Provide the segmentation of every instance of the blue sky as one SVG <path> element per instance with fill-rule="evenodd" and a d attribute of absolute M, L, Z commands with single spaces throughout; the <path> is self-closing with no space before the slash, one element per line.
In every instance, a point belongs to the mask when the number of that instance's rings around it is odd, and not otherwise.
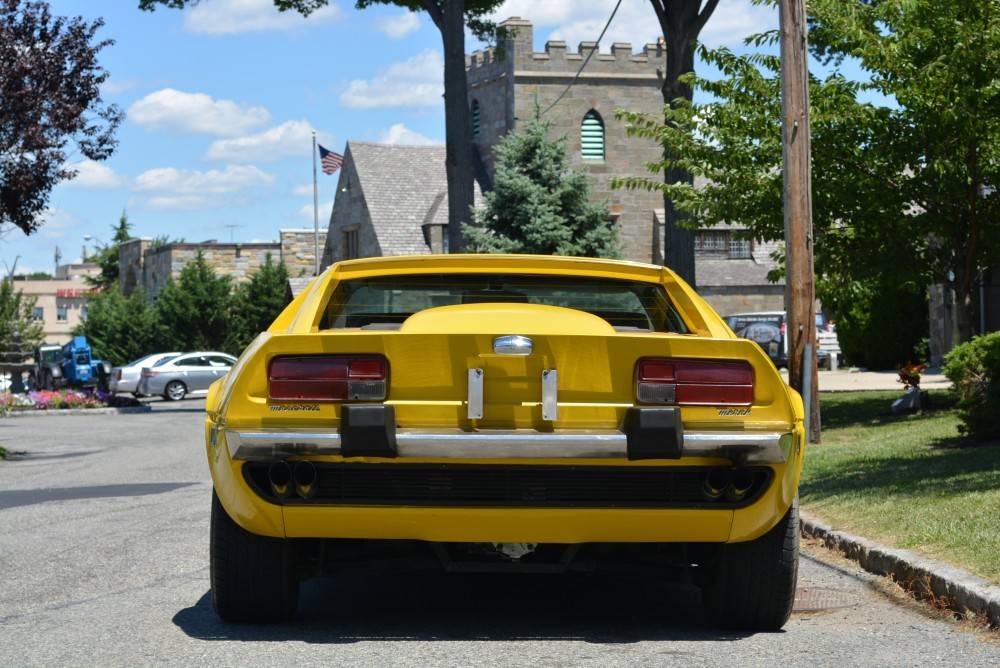
<path fill-rule="evenodd" d="M 342 153 L 347 139 L 406 144 L 444 143 L 442 56 L 439 33 L 425 14 L 411 14 L 392 6 L 355 11 L 353 1 L 332 0 L 329 7 L 309 17 L 276 11 L 271 0 L 204 0 L 187 10 L 138 11 L 138 0 L 51 0 L 53 14 L 106 20 L 99 36 L 116 42 L 101 52 L 100 61 L 110 75 L 102 96 L 126 111 L 117 151 L 108 161 L 93 163 L 72 155 L 79 176 L 53 190 L 42 227 L 30 237 L 11 229 L 0 239 L 0 257 L 7 270 L 53 272 L 56 245 L 64 263 L 80 261 L 85 246 L 108 241 L 122 212 L 127 212 L 135 236 L 246 242 L 276 239 L 280 228 L 313 228 L 311 132 L 315 129 L 323 146 Z M 614 0 L 510 0 L 495 14 L 498 20 L 517 15 L 533 22 L 536 50 L 542 50 L 547 39 L 564 39 L 574 51 L 580 41 L 595 41 L 614 6 Z M 741 0 L 723 0 L 701 36 L 707 44 L 737 46 L 745 35 L 778 26 L 775 13 Z M 631 42 L 635 51 L 657 38 L 655 14 L 646 0 L 625 0 L 600 46 L 606 53 L 613 42 Z M 337 176 L 319 175 L 320 227 L 329 219 Z M 469 38 L 468 51 L 482 46 Z"/>

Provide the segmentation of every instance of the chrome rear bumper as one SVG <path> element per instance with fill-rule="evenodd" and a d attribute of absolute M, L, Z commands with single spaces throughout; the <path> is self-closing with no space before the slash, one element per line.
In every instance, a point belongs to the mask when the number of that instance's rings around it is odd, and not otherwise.
<path fill-rule="evenodd" d="M 553 459 L 627 459 L 627 435 L 620 430 L 561 430 L 557 432 L 542 432 L 531 430 L 458 430 L 398 429 L 395 435 L 399 458 L 492 459 L 542 458 Z M 225 429 L 225 438 L 232 459 L 246 461 L 270 461 L 296 456 L 341 456 L 340 433 L 317 430 L 279 430 L 241 431 Z M 682 457 L 724 458 L 735 464 L 780 464 L 786 462 L 792 445 L 792 433 L 760 432 L 687 432 L 683 434 Z M 212 433 L 209 438 L 216 439 L 218 434 Z"/>

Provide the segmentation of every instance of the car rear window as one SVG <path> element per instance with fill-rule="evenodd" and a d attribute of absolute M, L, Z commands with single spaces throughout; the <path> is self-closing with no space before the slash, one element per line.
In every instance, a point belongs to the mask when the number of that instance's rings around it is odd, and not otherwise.
<path fill-rule="evenodd" d="M 476 303 L 524 303 L 555 306 L 584 311 L 601 317 L 620 330 L 690 333 L 684 320 L 661 286 L 657 284 L 589 277 L 507 274 L 423 274 L 408 276 L 377 277 L 343 281 L 338 284 L 326 308 L 320 325 L 322 329 L 364 328 L 369 329 L 396 329 L 413 313 L 436 307 Z"/>

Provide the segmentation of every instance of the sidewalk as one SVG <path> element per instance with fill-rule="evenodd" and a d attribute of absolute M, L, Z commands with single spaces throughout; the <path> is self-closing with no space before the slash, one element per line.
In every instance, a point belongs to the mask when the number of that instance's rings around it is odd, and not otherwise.
<path fill-rule="evenodd" d="M 903 393 L 904 387 L 899 381 L 899 374 L 895 371 L 861 371 L 857 369 L 839 369 L 835 371 L 820 369 L 818 373 L 819 390 L 836 392 L 845 391 L 886 390 L 897 390 Z M 939 368 L 928 368 L 923 372 L 920 384 L 921 390 L 940 389 L 949 389 L 952 385 L 951 381 L 942 374 Z M 781 369 L 781 375 L 787 381 L 787 369 Z"/>

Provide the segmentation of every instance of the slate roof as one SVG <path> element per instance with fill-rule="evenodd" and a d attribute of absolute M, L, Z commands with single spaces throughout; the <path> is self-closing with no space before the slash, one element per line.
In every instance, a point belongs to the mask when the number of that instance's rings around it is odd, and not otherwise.
<path fill-rule="evenodd" d="M 349 141 L 347 147 L 350 152 L 373 226 L 383 255 L 425 254 L 429 252 L 421 226 L 439 194 L 447 192 L 444 146 L 405 146 Z"/>

